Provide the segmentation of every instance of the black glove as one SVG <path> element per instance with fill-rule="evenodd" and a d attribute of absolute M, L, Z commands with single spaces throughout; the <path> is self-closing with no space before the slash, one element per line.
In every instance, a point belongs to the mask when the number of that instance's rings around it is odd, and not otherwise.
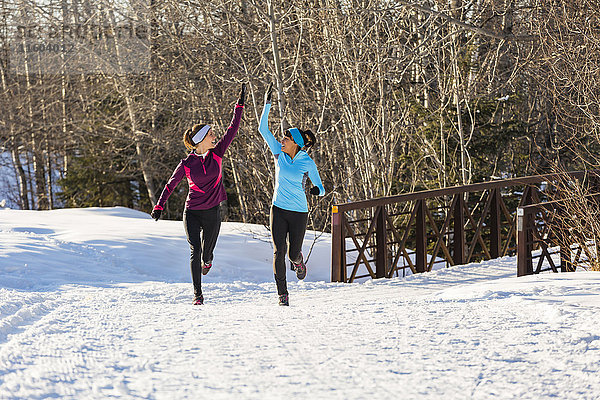
<path fill-rule="evenodd" d="M 317 186 L 313 186 L 310 190 L 310 194 L 314 195 L 318 195 L 320 194 L 320 190 Z"/>
<path fill-rule="evenodd" d="M 265 96 L 265 104 L 270 104 L 272 99 L 272 93 L 273 85 L 274 84 L 270 83 L 266 93 Z"/>
<path fill-rule="evenodd" d="M 159 220 L 161 216 L 162 210 L 156 209 L 154 209 L 150 214 L 152 218 L 156 220 L 157 221 Z"/>
<path fill-rule="evenodd" d="M 246 84 L 244 83 L 242 83 L 242 85 L 239 97 L 237 104 L 242 106 L 245 104 L 246 90 Z"/>

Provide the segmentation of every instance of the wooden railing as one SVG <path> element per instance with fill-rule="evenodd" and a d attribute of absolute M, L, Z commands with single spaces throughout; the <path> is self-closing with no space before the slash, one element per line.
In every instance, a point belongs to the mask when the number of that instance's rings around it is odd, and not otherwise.
<path fill-rule="evenodd" d="M 517 211 L 517 276 L 529 275 L 550 270 L 558 272 L 557 263 L 562 273 L 567 271 L 570 258 L 564 254 L 564 247 L 561 248 L 557 242 L 558 238 L 562 236 L 559 225 L 554 223 L 557 215 L 557 201 L 548 202 L 519 207 Z M 552 255 L 559 254 L 559 262 L 555 263 Z M 544 262 L 548 263 L 549 267 L 543 268 Z M 533 267 L 534 260 L 537 260 L 536 268 Z M 538 254 L 534 255 L 534 250 L 539 250 Z"/>
<path fill-rule="evenodd" d="M 547 183 L 565 175 L 548 174 L 424 191 L 336 205 L 332 209 L 332 263 L 331 280 L 335 282 L 352 282 L 356 279 L 368 277 L 379 278 L 405 275 L 407 268 L 413 273 L 429 272 L 437 263 L 450 266 L 499 257 L 516 252 L 516 208 L 548 200 L 545 191 Z M 573 178 L 584 177 L 582 171 L 567 174 Z"/>
<path fill-rule="evenodd" d="M 599 254 L 598 248 L 599 244 L 592 239 L 592 243 L 580 243 L 581 241 L 573 237 L 570 227 L 566 226 L 564 201 L 552 201 L 519 207 L 517 211 L 517 276 L 536 274 L 546 271 L 561 272 L 574 271 L 578 265 L 585 265 L 589 260 L 589 254 Z M 591 194 L 580 199 L 576 202 L 595 201 L 596 207 L 600 194 Z M 580 239 L 586 235 L 578 235 Z M 594 250 L 588 249 L 595 246 Z M 553 254 L 559 256 L 553 258 Z"/>

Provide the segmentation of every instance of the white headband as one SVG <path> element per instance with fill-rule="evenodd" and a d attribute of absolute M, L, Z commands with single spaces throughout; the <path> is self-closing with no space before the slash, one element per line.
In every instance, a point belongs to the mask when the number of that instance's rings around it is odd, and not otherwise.
<path fill-rule="evenodd" d="M 193 136 L 192 141 L 195 145 L 199 144 L 205 137 L 208 132 L 211 128 L 210 125 L 205 125 Z"/>

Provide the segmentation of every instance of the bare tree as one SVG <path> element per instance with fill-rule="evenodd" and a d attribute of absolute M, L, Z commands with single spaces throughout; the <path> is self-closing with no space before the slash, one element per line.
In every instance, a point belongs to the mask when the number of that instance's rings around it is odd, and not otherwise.
<path fill-rule="evenodd" d="M 16 70 L 3 63 L 1 104 L 3 111 L 0 127 L 4 147 L 11 152 L 23 208 L 45 207 L 44 202 L 53 200 L 54 175 L 77 176 L 77 164 L 91 158 L 96 186 L 128 188 L 135 208 L 148 209 L 179 159 L 186 155 L 181 139 L 183 132 L 195 123 L 212 123 L 217 131 L 226 129 L 240 82 L 249 82 L 249 95 L 243 125 L 224 162 L 224 177 L 229 197 L 228 218 L 265 224 L 274 181 L 272 159 L 257 132 L 264 90 L 271 81 L 276 84 L 278 101 L 272 107 L 271 126 L 294 126 L 315 131 L 319 143 L 310 151 L 319 168 L 329 195 L 320 199 L 310 198 L 314 229 L 328 229 L 330 204 L 548 170 L 559 159 L 566 168 L 597 166 L 598 120 L 598 63 L 597 17 L 581 10 L 598 8 L 595 1 L 585 0 L 560 5 L 548 0 L 402 1 L 366 0 L 301 0 L 175 1 L 148 2 L 149 66 L 145 71 L 130 71 L 107 55 L 128 50 L 126 41 L 105 42 L 115 47 L 104 55 L 94 55 L 101 70 L 78 68 L 67 53 L 62 54 L 62 67 L 53 72 Z M 55 0 L 52 16 L 35 16 L 59 26 L 89 22 L 118 29 L 119 21 L 114 3 Z M 164 214 L 175 219 L 181 215 L 181 206 L 174 199 Z M 185 197 L 186 188 L 180 187 L 173 196 Z M 103 172 L 110 178 L 97 178 Z"/>

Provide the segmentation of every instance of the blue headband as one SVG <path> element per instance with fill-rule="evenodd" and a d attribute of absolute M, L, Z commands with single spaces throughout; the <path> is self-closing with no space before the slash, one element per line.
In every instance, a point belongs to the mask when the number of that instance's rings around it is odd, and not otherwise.
<path fill-rule="evenodd" d="M 300 148 L 303 148 L 305 144 L 302 136 L 300 132 L 297 128 L 292 128 L 288 129 L 291 134 L 293 139 L 296 144 L 300 146 Z"/>

